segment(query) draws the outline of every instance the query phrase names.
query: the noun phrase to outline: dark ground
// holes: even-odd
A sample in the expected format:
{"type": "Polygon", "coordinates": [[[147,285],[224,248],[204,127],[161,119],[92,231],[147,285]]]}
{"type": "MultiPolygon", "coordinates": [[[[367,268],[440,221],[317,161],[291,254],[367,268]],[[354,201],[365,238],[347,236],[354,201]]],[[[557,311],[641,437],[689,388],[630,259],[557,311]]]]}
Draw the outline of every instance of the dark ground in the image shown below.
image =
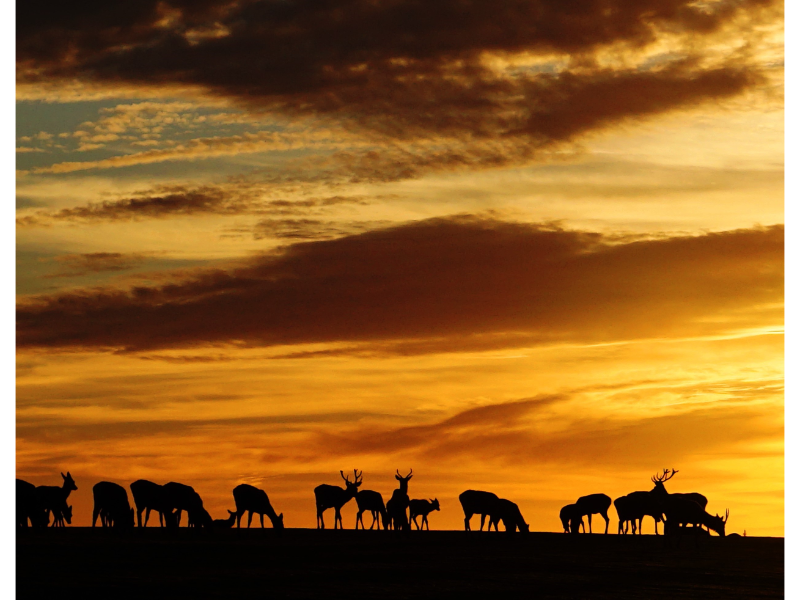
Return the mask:
{"type": "Polygon", "coordinates": [[[97,528],[70,528],[17,531],[17,598],[178,598],[335,598],[366,599],[482,597],[491,598],[703,598],[783,598],[784,548],[783,538],[703,538],[696,549],[692,538],[683,538],[680,547],[665,548],[663,536],[570,535],[551,533],[514,534],[453,531],[413,532],[408,536],[395,532],[288,529],[279,539],[272,530],[229,530],[209,532],[185,529],[169,532],[155,528],[123,533],[97,528]]]}

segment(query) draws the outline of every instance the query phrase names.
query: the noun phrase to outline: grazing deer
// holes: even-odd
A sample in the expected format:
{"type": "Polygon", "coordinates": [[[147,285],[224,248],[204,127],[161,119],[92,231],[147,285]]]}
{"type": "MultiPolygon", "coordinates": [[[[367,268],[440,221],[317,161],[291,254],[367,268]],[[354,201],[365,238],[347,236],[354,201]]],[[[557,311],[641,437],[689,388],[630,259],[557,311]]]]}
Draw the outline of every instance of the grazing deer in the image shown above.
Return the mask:
{"type": "Polygon", "coordinates": [[[162,505],[165,510],[171,513],[173,509],[176,511],[175,520],[179,527],[182,511],[186,510],[193,524],[198,524],[209,525],[211,521],[210,517],[203,507],[203,503],[200,497],[191,486],[186,485],[174,482],[169,482],[163,486],[163,496],[164,504],[162,505]]]}
{"type": "MultiPolygon", "coordinates": [[[[600,514],[606,522],[605,533],[607,534],[610,520],[607,513],[612,501],[610,497],[604,494],[592,494],[586,496],[580,497],[575,504],[576,508],[576,515],[581,516],[581,525],[583,524],[582,517],[587,515],[589,524],[590,534],[592,533],[591,523],[593,514],[600,514]]],[[[585,525],[583,528],[585,534],[585,525]]]]}
{"type": "Polygon", "coordinates": [[[580,523],[577,525],[583,525],[583,521],[582,516],[578,514],[578,510],[576,504],[568,504],[561,508],[559,515],[565,533],[571,533],[571,527],[570,523],[575,519],[580,519],[580,523]]]}
{"type": "MultiPolygon", "coordinates": [[[[69,471],[66,476],[62,473],[63,484],[61,487],[53,486],[37,486],[36,491],[37,499],[40,504],[48,514],[49,521],[49,513],[53,512],[54,520],[52,526],[63,526],[63,519],[67,517],[67,506],[66,501],[70,493],[78,489],[69,471]]],[[[71,508],[66,522],[71,523],[71,508]]]]}
{"type": "Polygon", "coordinates": [[[213,528],[232,528],[236,521],[237,517],[237,512],[228,510],[229,518],[225,519],[215,519],[213,522],[213,528]]]}
{"type": "Polygon", "coordinates": [[[273,529],[280,531],[284,529],[283,518],[283,512],[279,516],[274,510],[265,491],[247,484],[241,484],[233,489],[233,494],[236,507],[237,523],[237,528],[240,528],[241,518],[246,510],[248,513],[248,520],[247,525],[250,529],[253,513],[260,515],[261,528],[264,529],[264,515],[266,514],[271,521],[273,529]]]}
{"type": "Polygon", "coordinates": [[[93,486],[93,498],[94,502],[92,527],[96,527],[96,522],[102,511],[103,515],[101,522],[103,526],[119,528],[134,528],[134,511],[130,506],[126,490],[121,486],[113,482],[101,481],[93,486]]]}
{"type": "Polygon", "coordinates": [[[386,506],[388,514],[395,530],[399,530],[410,531],[410,526],[406,512],[409,504],[408,487],[408,482],[412,477],[413,468],[406,477],[401,476],[397,469],[395,477],[399,482],[399,488],[393,491],[392,496],[386,506]]]}
{"type": "Polygon", "coordinates": [[[382,497],[380,493],[372,490],[363,490],[358,492],[355,498],[358,508],[355,528],[357,529],[360,522],[362,529],[366,529],[363,520],[363,513],[368,510],[371,514],[373,519],[370,530],[378,523],[379,530],[383,521],[384,529],[387,529],[388,520],[388,514],[382,497]],[[380,514],[381,521],[377,521],[380,514]]]}
{"type": "MultiPolygon", "coordinates": [[[[158,511],[160,526],[165,527],[165,516],[171,513],[172,509],[168,505],[168,501],[162,485],[146,480],[137,480],[129,485],[131,490],[134,502],[136,506],[137,521],[139,527],[146,527],[151,511],[153,510],[158,511]],[[142,512],[145,512],[144,525],[142,522],[142,512]]],[[[174,520],[168,519],[167,526],[174,520]]]]}
{"type": "Polygon", "coordinates": [[[45,528],[49,523],[49,516],[41,504],[36,493],[36,486],[23,480],[16,479],[16,520],[19,527],[27,528],[29,518],[32,528],[45,528]]]}
{"type": "Polygon", "coordinates": [[[358,494],[358,487],[364,482],[360,478],[364,473],[359,474],[356,468],[354,474],[355,480],[350,483],[349,476],[345,477],[341,469],[340,474],[346,485],[345,490],[340,487],[326,484],[321,484],[314,489],[317,513],[317,529],[325,529],[324,525],[323,512],[329,508],[335,508],[335,519],[334,530],[340,525],[343,530],[343,525],[340,512],[342,507],[358,494]]]}
{"type": "Polygon", "coordinates": [[[427,525],[428,531],[429,529],[428,516],[430,512],[441,509],[437,498],[430,500],[419,499],[409,500],[409,520],[415,524],[420,531],[420,526],[416,520],[418,516],[422,516],[422,527],[427,525]]]}
{"type": "Polygon", "coordinates": [[[636,523],[636,518],[633,511],[632,501],[629,496],[623,496],[614,500],[614,505],[617,512],[619,521],[618,526],[618,534],[623,535],[628,533],[629,523],[630,523],[632,532],[635,536],[637,528],[636,523]]]}
{"type": "Polygon", "coordinates": [[[529,533],[529,525],[525,522],[517,505],[506,499],[498,499],[493,508],[493,512],[490,515],[489,531],[494,524],[495,531],[498,531],[498,523],[502,521],[507,533],[513,533],[518,529],[523,533],[529,533]]]}
{"type": "Polygon", "coordinates": [[[203,507],[187,510],[188,516],[188,527],[203,528],[211,528],[213,525],[213,521],[207,510],[203,507]]]}
{"type": "MultiPolygon", "coordinates": [[[[663,505],[666,518],[665,531],[665,544],[667,540],[667,534],[680,536],[686,526],[692,525],[695,532],[695,545],[697,545],[697,536],[701,534],[701,525],[705,525],[709,530],[713,530],[721,537],[725,537],[725,528],[730,512],[727,508],[724,519],[717,514],[713,517],[703,509],[697,502],[684,498],[676,498],[669,494],[663,505]]],[[[678,545],[681,543],[678,537],[678,545]]]]}
{"type": "Polygon", "coordinates": [[[53,520],[52,527],[65,527],[64,520],[67,524],[71,524],[72,512],[72,505],[66,505],[66,501],[63,506],[59,507],[55,507],[53,510],[53,520]]]}
{"type": "Polygon", "coordinates": [[[495,506],[499,500],[498,496],[490,492],[471,490],[466,490],[459,495],[459,500],[465,515],[464,523],[466,532],[471,530],[470,523],[471,517],[475,514],[479,514],[481,518],[480,530],[482,531],[486,517],[493,514],[495,506]]]}

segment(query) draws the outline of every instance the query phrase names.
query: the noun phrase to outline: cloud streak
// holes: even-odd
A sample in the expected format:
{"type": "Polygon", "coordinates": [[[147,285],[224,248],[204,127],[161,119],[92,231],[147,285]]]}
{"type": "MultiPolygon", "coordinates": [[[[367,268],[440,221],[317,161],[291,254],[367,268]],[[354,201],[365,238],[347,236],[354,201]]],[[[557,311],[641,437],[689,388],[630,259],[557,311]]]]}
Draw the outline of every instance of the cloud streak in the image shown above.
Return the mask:
{"type": "Polygon", "coordinates": [[[691,236],[625,242],[593,232],[565,230],[548,224],[526,224],[462,216],[421,221],[326,241],[297,243],[231,271],[210,270],[163,285],[128,289],[102,288],[24,299],[16,312],[18,348],[99,348],[134,351],[227,344],[261,346],[324,342],[391,343],[419,344],[423,351],[450,351],[468,349],[472,340],[494,339],[494,345],[510,345],[564,342],[597,342],[719,333],[763,324],[765,319],[782,323],[783,267],[783,226],[691,236]]]}

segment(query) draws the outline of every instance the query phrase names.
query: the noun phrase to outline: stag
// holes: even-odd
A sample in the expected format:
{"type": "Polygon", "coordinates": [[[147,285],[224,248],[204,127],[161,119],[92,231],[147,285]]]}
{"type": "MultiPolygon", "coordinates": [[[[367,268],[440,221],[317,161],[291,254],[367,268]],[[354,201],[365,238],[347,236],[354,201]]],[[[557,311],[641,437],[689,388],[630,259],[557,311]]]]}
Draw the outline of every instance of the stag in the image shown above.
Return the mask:
{"type": "Polygon", "coordinates": [[[120,528],[134,528],[134,511],[130,506],[126,490],[121,486],[113,482],[101,481],[93,486],[93,496],[94,502],[92,527],[96,526],[97,517],[103,513],[101,523],[105,526],[120,528]]]}
{"type": "Polygon", "coordinates": [[[41,528],[46,527],[49,523],[49,517],[47,512],[41,504],[36,493],[36,486],[23,480],[16,479],[16,520],[19,527],[27,528],[29,519],[33,528],[41,528]]]}
{"type": "MultiPolygon", "coordinates": [[[[666,517],[665,534],[665,544],[667,534],[680,536],[685,526],[692,525],[695,532],[695,545],[697,545],[697,537],[701,531],[701,525],[705,525],[709,530],[713,530],[721,537],[725,536],[725,527],[729,517],[729,512],[727,508],[724,519],[717,514],[713,517],[703,509],[697,502],[684,498],[676,498],[671,495],[663,502],[664,512],[666,517]]],[[[678,546],[680,543],[680,538],[678,538],[678,546]]]]}
{"type": "Polygon", "coordinates": [[[408,482],[412,477],[413,468],[405,478],[399,474],[397,468],[395,477],[399,483],[399,488],[393,491],[392,496],[386,506],[388,515],[394,529],[399,530],[410,531],[410,526],[406,512],[409,505],[408,486],[408,482]]]}
{"type": "Polygon", "coordinates": [[[459,500],[465,515],[464,523],[466,532],[471,530],[470,523],[471,517],[478,513],[481,517],[481,522],[480,529],[482,532],[486,517],[494,514],[496,504],[500,500],[498,496],[490,492],[471,490],[467,490],[459,495],[459,500]]]}
{"type": "Polygon", "coordinates": [[[254,512],[260,516],[261,529],[264,529],[264,515],[266,514],[270,520],[274,529],[279,531],[284,529],[283,520],[283,512],[279,516],[274,510],[265,491],[247,484],[239,484],[233,491],[236,508],[237,520],[237,528],[240,527],[241,518],[246,510],[248,513],[248,521],[247,525],[249,529],[254,512]]]}
{"type": "Polygon", "coordinates": [[[637,528],[636,523],[636,518],[633,511],[632,501],[629,496],[623,496],[614,500],[614,505],[618,515],[619,520],[618,529],[618,534],[623,535],[628,533],[628,526],[630,522],[632,532],[635,536],[637,528]]]}
{"type": "MultiPolygon", "coordinates": [[[[576,508],[574,517],[581,517],[581,524],[583,526],[582,517],[587,515],[589,525],[590,535],[592,532],[592,514],[600,514],[606,522],[605,533],[607,534],[610,520],[607,513],[612,501],[610,497],[604,494],[592,494],[586,496],[580,497],[575,504],[576,508]]],[[[585,525],[583,529],[585,534],[585,525]]]]}
{"type": "Polygon", "coordinates": [[[422,527],[426,526],[429,531],[428,514],[434,510],[439,511],[440,507],[438,499],[422,500],[409,500],[409,519],[416,525],[418,530],[420,530],[420,526],[416,520],[418,516],[422,516],[422,527]]]}
{"type": "Polygon", "coordinates": [[[360,475],[356,469],[354,469],[354,481],[350,483],[349,476],[345,477],[341,469],[340,474],[346,485],[345,490],[340,487],[326,484],[322,484],[316,487],[314,491],[316,501],[317,519],[317,529],[325,529],[324,523],[323,512],[329,508],[335,508],[335,519],[334,530],[340,526],[343,530],[343,525],[340,511],[344,505],[357,495],[359,486],[364,482],[362,478],[363,472],[360,475]]]}
{"type": "Polygon", "coordinates": [[[64,517],[70,525],[71,523],[71,507],[67,506],[66,501],[70,493],[78,489],[69,471],[66,476],[62,473],[63,484],[61,487],[55,486],[36,486],[36,495],[39,503],[45,510],[49,521],[49,512],[53,513],[54,520],[52,527],[63,526],[64,517]]]}
{"type": "Polygon", "coordinates": [[[370,530],[377,524],[379,530],[383,521],[384,529],[386,529],[389,521],[387,511],[382,497],[380,493],[372,490],[362,490],[357,493],[356,498],[358,509],[355,528],[357,529],[360,522],[362,529],[366,529],[363,520],[363,513],[368,510],[371,514],[373,519],[370,530]],[[382,521],[378,521],[379,514],[382,521]]]}

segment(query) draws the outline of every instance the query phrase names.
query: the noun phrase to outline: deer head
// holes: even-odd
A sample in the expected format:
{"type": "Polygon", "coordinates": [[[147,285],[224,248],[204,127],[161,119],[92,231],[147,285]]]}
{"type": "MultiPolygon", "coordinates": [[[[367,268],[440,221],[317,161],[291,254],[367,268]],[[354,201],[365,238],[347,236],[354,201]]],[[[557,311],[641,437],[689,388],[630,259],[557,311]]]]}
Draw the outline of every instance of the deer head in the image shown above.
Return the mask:
{"type": "Polygon", "coordinates": [[[349,476],[345,476],[342,470],[340,470],[340,475],[345,481],[346,486],[346,490],[353,498],[357,494],[358,488],[362,482],[363,470],[360,474],[355,468],[354,470],[354,481],[350,483],[349,476]]]}
{"type": "Polygon", "coordinates": [[[400,483],[400,488],[399,488],[402,492],[406,493],[408,489],[408,482],[412,477],[413,468],[406,477],[401,476],[398,470],[396,468],[396,473],[395,477],[400,483]]]}
{"type": "Polygon", "coordinates": [[[664,483],[672,478],[678,471],[674,469],[670,470],[664,468],[662,474],[651,477],[651,481],[656,485],[651,491],[660,493],[666,495],[668,493],[664,485],[664,483]]]}
{"type": "Polygon", "coordinates": [[[284,529],[283,514],[284,513],[280,513],[277,517],[273,523],[273,528],[278,531],[282,531],[284,529]]]}
{"type": "Polygon", "coordinates": [[[68,491],[75,491],[78,489],[69,471],[65,477],[62,471],[61,476],[64,481],[63,488],[68,491]]]}
{"type": "Polygon", "coordinates": [[[62,512],[62,514],[67,523],[71,525],[72,511],[72,506],[70,505],[65,508],[67,509],[62,512]]]}
{"type": "Polygon", "coordinates": [[[722,537],[726,536],[725,532],[725,528],[727,521],[729,517],[729,509],[726,509],[726,512],[724,520],[720,515],[717,514],[713,517],[709,519],[709,523],[707,523],[710,529],[713,529],[716,533],[722,537]]]}
{"type": "Polygon", "coordinates": [[[438,499],[433,499],[431,500],[429,499],[432,509],[438,511],[440,510],[440,507],[438,499]]]}

